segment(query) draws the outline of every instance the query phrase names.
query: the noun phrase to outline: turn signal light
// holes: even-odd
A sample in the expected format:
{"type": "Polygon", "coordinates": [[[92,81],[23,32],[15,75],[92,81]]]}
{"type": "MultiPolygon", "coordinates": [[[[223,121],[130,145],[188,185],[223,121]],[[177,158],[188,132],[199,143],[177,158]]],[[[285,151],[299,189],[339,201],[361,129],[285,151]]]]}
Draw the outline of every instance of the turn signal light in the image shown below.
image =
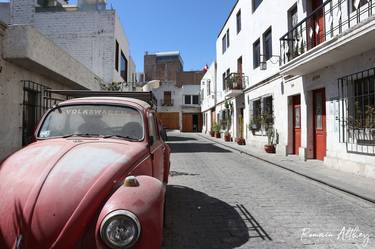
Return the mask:
{"type": "Polygon", "coordinates": [[[124,182],[124,186],[129,187],[137,187],[139,186],[139,182],[135,176],[129,176],[125,178],[124,182]]]}

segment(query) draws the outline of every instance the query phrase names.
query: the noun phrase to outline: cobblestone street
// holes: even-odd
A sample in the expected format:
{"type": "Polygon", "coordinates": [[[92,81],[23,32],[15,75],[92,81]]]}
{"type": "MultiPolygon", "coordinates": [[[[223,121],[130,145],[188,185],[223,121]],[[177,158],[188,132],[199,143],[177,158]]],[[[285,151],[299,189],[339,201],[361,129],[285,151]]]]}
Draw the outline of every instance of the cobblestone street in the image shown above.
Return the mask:
{"type": "Polygon", "coordinates": [[[176,132],[168,134],[169,138],[168,142],[172,149],[170,181],[167,190],[167,202],[164,235],[164,249],[195,248],[207,249],[212,248],[226,249],[233,248],[273,248],[278,249],[301,248],[335,248],[339,249],[360,248],[375,248],[375,205],[358,198],[339,191],[251,157],[213,143],[195,134],[181,134],[176,132]]]}

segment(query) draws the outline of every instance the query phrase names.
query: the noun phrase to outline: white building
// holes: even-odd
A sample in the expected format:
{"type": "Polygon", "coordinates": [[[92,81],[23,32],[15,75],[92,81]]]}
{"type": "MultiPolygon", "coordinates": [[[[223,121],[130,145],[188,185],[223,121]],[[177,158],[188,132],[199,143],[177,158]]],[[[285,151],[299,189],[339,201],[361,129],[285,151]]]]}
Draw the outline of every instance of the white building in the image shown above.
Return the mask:
{"type": "Polygon", "coordinates": [[[134,62],[130,54],[129,42],[116,11],[106,9],[106,0],[78,0],[77,6],[69,5],[63,0],[10,0],[10,3],[2,3],[0,10],[3,21],[11,25],[15,25],[24,24],[31,25],[44,35],[66,51],[72,56],[100,77],[105,83],[120,82],[132,83],[136,81],[136,70],[134,62]]]}
{"type": "MultiPolygon", "coordinates": [[[[285,155],[297,154],[302,160],[321,159],[328,166],[370,177],[375,177],[375,63],[375,22],[374,18],[375,2],[363,0],[303,0],[299,1],[283,0],[282,4],[269,0],[238,0],[219,34],[216,44],[217,69],[216,114],[223,110],[225,101],[233,102],[233,121],[230,130],[232,137],[238,137],[240,114],[244,117],[243,128],[247,146],[254,146],[261,149],[267,142],[266,127],[272,126],[276,133],[274,137],[277,153],[285,155]],[[273,117],[271,122],[266,123],[267,117],[273,117]]],[[[207,103],[206,96],[202,103],[207,103]]]]}
{"type": "Polygon", "coordinates": [[[158,103],[157,107],[159,120],[160,120],[165,128],[170,129],[177,129],[186,132],[201,131],[202,121],[200,102],[200,86],[196,84],[189,84],[189,82],[184,83],[180,86],[178,86],[173,82],[166,82],[154,81],[147,84],[143,87],[144,91],[152,91],[156,98],[158,103]]]}
{"type": "Polygon", "coordinates": [[[201,83],[201,109],[203,117],[203,121],[202,132],[208,133],[212,130],[212,126],[216,119],[216,114],[215,110],[216,106],[216,74],[217,76],[216,67],[216,61],[209,66],[207,71],[203,77],[201,83]]]}

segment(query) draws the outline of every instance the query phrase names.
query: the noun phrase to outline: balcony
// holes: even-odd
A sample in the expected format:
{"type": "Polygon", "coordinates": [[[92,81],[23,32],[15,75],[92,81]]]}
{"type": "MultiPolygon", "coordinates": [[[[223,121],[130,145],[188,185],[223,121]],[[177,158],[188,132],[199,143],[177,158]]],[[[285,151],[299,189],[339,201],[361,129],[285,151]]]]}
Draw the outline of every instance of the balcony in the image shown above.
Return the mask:
{"type": "Polygon", "coordinates": [[[349,58],[374,48],[373,43],[375,36],[375,20],[374,16],[375,8],[375,0],[362,1],[342,0],[328,0],[320,6],[280,38],[280,51],[281,65],[280,69],[282,74],[297,75],[307,74],[349,58]]]}
{"type": "Polygon", "coordinates": [[[235,73],[230,73],[229,76],[224,79],[224,86],[225,96],[228,97],[235,97],[243,93],[243,91],[245,88],[247,84],[247,77],[243,75],[245,74],[235,73]]]}
{"type": "Polygon", "coordinates": [[[164,99],[161,101],[161,105],[164,106],[173,106],[174,104],[174,103],[173,99],[164,99]]]}

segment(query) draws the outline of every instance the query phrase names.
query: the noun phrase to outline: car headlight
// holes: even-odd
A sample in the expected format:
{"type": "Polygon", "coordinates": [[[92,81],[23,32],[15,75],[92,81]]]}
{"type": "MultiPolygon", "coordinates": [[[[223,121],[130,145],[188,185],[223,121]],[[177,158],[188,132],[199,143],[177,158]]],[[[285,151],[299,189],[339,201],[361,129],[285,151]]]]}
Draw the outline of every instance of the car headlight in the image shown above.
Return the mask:
{"type": "Polygon", "coordinates": [[[138,218],[132,213],[128,211],[124,210],[119,210],[111,213],[107,215],[101,224],[100,230],[100,234],[102,239],[107,246],[113,249],[123,249],[128,248],[135,244],[140,236],[141,228],[138,218]]]}

